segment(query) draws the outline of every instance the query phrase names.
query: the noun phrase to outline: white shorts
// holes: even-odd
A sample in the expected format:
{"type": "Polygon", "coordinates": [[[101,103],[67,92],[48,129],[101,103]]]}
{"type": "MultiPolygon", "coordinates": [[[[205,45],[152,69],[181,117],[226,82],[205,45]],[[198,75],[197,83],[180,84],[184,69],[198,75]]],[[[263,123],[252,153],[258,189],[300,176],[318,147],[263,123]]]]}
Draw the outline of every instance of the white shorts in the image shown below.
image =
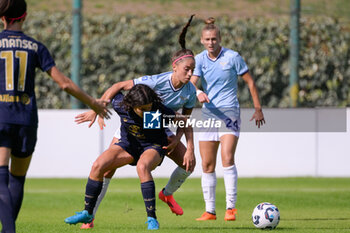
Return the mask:
{"type": "Polygon", "coordinates": [[[218,130],[218,128],[210,128],[212,129],[205,132],[199,132],[198,135],[199,133],[198,139],[199,137],[199,141],[220,141],[221,136],[226,135],[233,135],[237,137],[239,137],[240,133],[240,131],[235,131],[237,132],[232,131],[228,131],[224,132],[218,130]]]}
{"type": "Polygon", "coordinates": [[[240,113],[239,109],[218,109],[212,110],[206,109],[202,109],[202,115],[203,119],[209,119],[211,118],[216,120],[221,121],[221,127],[219,128],[214,127],[201,129],[199,132],[199,141],[220,141],[220,137],[224,135],[233,135],[239,138],[241,125],[240,113]]]}

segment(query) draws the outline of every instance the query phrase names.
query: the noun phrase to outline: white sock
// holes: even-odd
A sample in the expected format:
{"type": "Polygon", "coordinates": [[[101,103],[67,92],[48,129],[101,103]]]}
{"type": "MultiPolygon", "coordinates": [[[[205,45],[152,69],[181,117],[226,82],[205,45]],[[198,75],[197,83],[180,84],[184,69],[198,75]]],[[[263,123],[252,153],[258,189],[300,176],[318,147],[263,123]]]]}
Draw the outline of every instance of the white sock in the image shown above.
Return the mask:
{"type": "Polygon", "coordinates": [[[216,173],[214,172],[212,173],[203,173],[202,176],[202,180],[201,178],[202,185],[203,195],[207,212],[214,213],[215,215],[215,205],[216,185],[217,181],[216,177],[216,173]]]}
{"type": "Polygon", "coordinates": [[[93,215],[94,217],[96,213],[99,206],[107,191],[111,178],[105,178],[104,176],[103,183],[103,184],[101,192],[98,197],[97,202],[96,200],[96,204],[93,211],[93,215]]]}
{"type": "Polygon", "coordinates": [[[171,195],[183,184],[186,179],[191,173],[192,172],[185,172],[187,171],[180,167],[177,167],[173,172],[163,192],[165,196],[171,195]]]}
{"type": "Polygon", "coordinates": [[[226,192],[226,209],[234,209],[235,207],[237,196],[237,178],[238,178],[237,174],[237,170],[235,165],[233,165],[229,167],[223,167],[224,173],[224,180],[226,192]]]}

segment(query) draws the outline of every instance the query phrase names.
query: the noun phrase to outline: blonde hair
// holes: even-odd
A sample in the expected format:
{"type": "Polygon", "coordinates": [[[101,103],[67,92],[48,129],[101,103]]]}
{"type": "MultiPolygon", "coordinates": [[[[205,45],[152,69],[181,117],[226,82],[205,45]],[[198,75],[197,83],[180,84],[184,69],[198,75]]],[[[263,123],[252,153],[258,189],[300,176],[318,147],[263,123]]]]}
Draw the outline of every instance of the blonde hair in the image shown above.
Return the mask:
{"type": "Polygon", "coordinates": [[[219,38],[220,36],[220,28],[214,24],[215,22],[215,18],[211,17],[207,18],[204,22],[205,22],[205,26],[203,27],[202,32],[204,31],[211,30],[216,30],[218,34],[219,38]]]}

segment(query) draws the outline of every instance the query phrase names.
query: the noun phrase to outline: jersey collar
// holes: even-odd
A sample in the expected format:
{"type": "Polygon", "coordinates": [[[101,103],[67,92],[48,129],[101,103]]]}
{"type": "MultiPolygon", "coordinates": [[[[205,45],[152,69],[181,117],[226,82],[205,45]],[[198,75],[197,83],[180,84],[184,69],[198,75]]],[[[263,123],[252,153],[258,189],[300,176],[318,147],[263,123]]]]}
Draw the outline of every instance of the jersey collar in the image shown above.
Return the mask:
{"type": "Polygon", "coordinates": [[[12,30],[4,29],[3,32],[8,33],[14,33],[19,34],[23,34],[23,31],[18,31],[12,30]]]}
{"type": "Polygon", "coordinates": [[[222,53],[224,49],[221,45],[221,49],[220,52],[216,58],[214,59],[210,58],[209,53],[208,55],[208,51],[206,51],[207,58],[212,61],[215,62],[217,60],[218,60],[222,53]]]}
{"type": "Polygon", "coordinates": [[[174,92],[180,91],[185,85],[184,85],[181,87],[177,89],[176,90],[172,83],[172,82],[171,78],[173,73],[174,72],[170,73],[168,79],[170,86],[174,92]]]}

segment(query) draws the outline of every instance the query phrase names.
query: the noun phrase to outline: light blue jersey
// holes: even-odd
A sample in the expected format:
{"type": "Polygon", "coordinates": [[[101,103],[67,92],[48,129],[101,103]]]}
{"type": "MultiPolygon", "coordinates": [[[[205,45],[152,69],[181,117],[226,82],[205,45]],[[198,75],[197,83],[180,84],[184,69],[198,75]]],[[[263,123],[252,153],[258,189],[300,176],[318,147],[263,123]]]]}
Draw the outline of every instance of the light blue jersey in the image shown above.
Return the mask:
{"type": "Polygon", "coordinates": [[[173,72],[165,72],[167,73],[156,74],[158,75],[144,76],[133,80],[134,84],[144,84],[148,86],[153,89],[164,102],[163,103],[166,107],[170,108],[175,111],[179,110],[181,108],[194,108],[196,101],[196,90],[193,84],[190,82],[186,84],[179,89],[175,89],[172,84],[171,79],[173,72]]]}
{"type": "Polygon", "coordinates": [[[222,47],[222,49],[216,60],[210,59],[206,50],[195,56],[196,66],[193,75],[200,77],[203,89],[210,99],[210,103],[205,103],[204,108],[234,108],[239,109],[239,104],[237,96],[237,76],[242,75],[248,71],[248,67],[240,55],[235,51],[222,47]]]}

